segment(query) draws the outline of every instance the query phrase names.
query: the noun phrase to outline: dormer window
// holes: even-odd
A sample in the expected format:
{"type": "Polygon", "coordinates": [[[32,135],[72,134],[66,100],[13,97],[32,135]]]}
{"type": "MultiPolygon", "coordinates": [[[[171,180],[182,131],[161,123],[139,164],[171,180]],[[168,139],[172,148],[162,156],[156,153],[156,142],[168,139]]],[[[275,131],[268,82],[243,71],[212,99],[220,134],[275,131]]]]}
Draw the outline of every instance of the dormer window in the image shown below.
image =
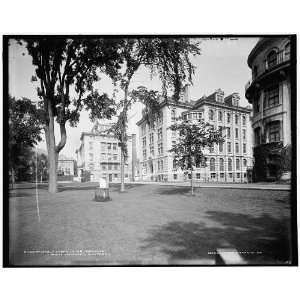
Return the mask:
{"type": "Polygon", "coordinates": [[[268,54],[267,59],[267,69],[274,67],[277,63],[277,54],[275,50],[273,50],[268,54]]]}

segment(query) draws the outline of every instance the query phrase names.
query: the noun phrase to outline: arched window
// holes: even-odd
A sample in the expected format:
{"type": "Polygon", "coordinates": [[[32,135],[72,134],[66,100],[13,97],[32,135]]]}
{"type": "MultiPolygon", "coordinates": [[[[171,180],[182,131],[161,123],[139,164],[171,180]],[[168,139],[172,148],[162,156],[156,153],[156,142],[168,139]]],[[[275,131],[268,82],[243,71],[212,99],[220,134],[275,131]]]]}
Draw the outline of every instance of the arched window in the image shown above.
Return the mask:
{"type": "Polygon", "coordinates": [[[224,171],[224,159],[222,158],[220,158],[220,171],[224,171]]]}
{"type": "Polygon", "coordinates": [[[273,50],[268,54],[267,59],[267,68],[271,68],[275,66],[277,63],[277,54],[275,50],[273,50]]]}
{"type": "Polygon", "coordinates": [[[214,112],[211,108],[209,111],[209,120],[214,120],[214,112]]]}
{"type": "Polygon", "coordinates": [[[171,114],[171,121],[174,122],[176,118],[176,110],[174,109],[172,109],[171,114]]]}
{"type": "Polygon", "coordinates": [[[244,116],[242,116],[242,123],[244,127],[246,124],[246,117],[244,116]]]}
{"type": "Polygon", "coordinates": [[[230,157],[228,160],[228,171],[232,171],[232,160],[230,157]]]}
{"type": "Polygon", "coordinates": [[[244,167],[247,167],[247,160],[245,159],[244,158],[243,163],[244,167]]]}
{"type": "Polygon", "coordinates": [[[222,121],[223,115],[221,111],[219,111],[218,116],[218,120],[221,121],[222,121]]]}
{"type": "Polygon", "coordinates": [[[285,45],[284,52],[285,60],[289,60],[290,58],[290,42],[289,42],[285,45]]]}
{"type": "Polygon", "coordinates": [[[210,171],[215,171],[215,160],[216,159],[212,158],[210,160],[210,171]]]}
{"type": "Polygon", "coordinates": [[[236,170],[240,170],[240,160],[238,159],[236,159],[236,170]]]}

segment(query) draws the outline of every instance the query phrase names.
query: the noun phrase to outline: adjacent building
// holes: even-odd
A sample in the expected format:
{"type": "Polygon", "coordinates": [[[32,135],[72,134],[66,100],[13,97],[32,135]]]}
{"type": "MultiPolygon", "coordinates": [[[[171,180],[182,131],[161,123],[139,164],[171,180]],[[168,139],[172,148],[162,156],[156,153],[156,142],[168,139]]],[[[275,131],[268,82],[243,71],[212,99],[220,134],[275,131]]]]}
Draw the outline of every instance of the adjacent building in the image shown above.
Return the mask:
{"type": "Polygon", "coordinates": [[[246,84],[245,91],[245,95],[248,100],[253,106],[253,114],[252,125],[254,136],[254,156],[255,160],[254,175],[257,181],[264,180],[276,180],[280,174],[280,153],[282,148],[291,144],[291,83],[290,78],[291,56],[290,54],[291,50],[290,38],[261,38],[248,56],[248,65],[252,71],[252,79],[246,84]]]}
{"type": "Polygon", "coordinates": [[[175,102],[169,99],[161,101],[160,105],[161,115],[153,124],[148,124],[146,119],[142,118],[137,124],[139,129],[140,159],[140,180],[155,181],[181,181],[189,178],[180,170],[176,169],[172,154],[168,151],[177,141],[176,132],[170,130],[169,127],[179,117],[195,120],[202,119],[212,124],[217,128],[223,128],[224,143],[216,145],[212,148],[203,150],[207,160],[205,164],[197,166],[193,175],[198,181],[244,182],[248,181],[248,170],[252,168],[252,137],[250,117],[251,109],[248,107],[240,107],[240,98],[238,94],[234,93],[225,97],[224,93],[220,88],[207,97],[205,96],[196,101],[191,101],[189,95],[189,89],[187,85],[182,94],[179,102],[175,102]]]}
{"type": "Polygon", "coordinates": [[[57,171],[58,169],[58,174],[62,176],[74,176],[75,174],[75,160],[71,159],[58,158],[58,166],[57,171]]]}
{"type": "MultiPolygon", "coordinates": [[[[112,132],[108,132],[113,124],[111,124],[96,122],[91,131],[92,132],[83,132],[80,138],[81,144],[78,150],[76,150],[77,160],[78,175],[82,177],[85,171],[89,171],[91,175],[91,181],[97,181],[101,178],[104,178],[110,181],[120,181],[120,170],[121,152],[118,141],[112,132]]],[[[136,135],[130,135],[127,142],[128,155],[125,162],[125,180],[134,180],[136,169],[135,165],[136,163],[136,135]]]]}

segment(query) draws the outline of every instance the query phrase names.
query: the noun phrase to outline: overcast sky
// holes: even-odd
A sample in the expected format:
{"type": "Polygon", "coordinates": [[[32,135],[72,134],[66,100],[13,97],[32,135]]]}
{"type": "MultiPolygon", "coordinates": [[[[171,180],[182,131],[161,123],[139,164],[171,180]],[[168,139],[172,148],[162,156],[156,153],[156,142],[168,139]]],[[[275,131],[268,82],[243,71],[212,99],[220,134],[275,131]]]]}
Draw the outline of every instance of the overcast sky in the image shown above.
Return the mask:
{"type": "MultiPolygon", "coordinates": [[[[251,76],[251,71],[247,65],[247,58],[250,52],[258,40],[258,38],[225,38],[223,39],[216,38],[212,39],[201,39],[201,50],[202,54],[193,60],[196,70],[192,85],[190,90],[191,100],[199,99],[203,95],[207,96],[219,88],[225,91],[225,96],[234,92],[238,92],[241,97],[240,105],[243,106],[249,105],[244,96],[244,86],[251,76]]],[[[27,55],[26,50],[21,46],[12,41],[9,50],[9,93],[16,98],[27,97],[34,101],[38,99],[36,93],[35,85],[31,82],[31,77],[34,73],[34,69],[31,62],[31,57],[27,55]]],[[[90,131],[93,125],[89,119],[87,111],[82,111],[80,121],[76,128],[72,128],[67,125],[67,143],[61,153],[69,157],[76,158],[75,151],[80,146],[80,136],[82,131],[90,131]]],[[[149,88],[159,90],[161,86],[159,82],[156,78],[150,78],[148,70],[141,68],[133,78],[131,89],[143,84],[149,88]]],[[[137,128],[135,124],[141,117],[141,112],[142,106],[139,104],[133,107],[129,114],[129,133],[137,133],[137,128]]],[[[108,78],[103,77],[96,86],[100,92],[106,92],[111,95],[113,89],[112,84],[108,78]]],[[[39,144],[40,148],[46,149],[44,141],[39,144]]],[[[59,133],[56,126],[56,140],[59,141],[59,133]]]]}

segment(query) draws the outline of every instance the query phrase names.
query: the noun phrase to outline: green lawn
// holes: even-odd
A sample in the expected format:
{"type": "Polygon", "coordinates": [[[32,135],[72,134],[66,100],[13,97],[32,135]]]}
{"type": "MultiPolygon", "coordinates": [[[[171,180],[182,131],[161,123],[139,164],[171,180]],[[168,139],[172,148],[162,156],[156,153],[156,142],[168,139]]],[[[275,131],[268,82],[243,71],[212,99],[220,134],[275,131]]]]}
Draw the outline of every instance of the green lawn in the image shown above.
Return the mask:
{"type": "Polygon", "coordinates": [[[119,193],[119,186],[111,186],[111,202],[93,202],[94,188],[89,186],[75,184],[70,187],[61,187],[60,192],[55,195],[50,195],[44,186],[39,189],[40,222],[38,222],[36,207],[35,190],[31,187],[13,190],[10,199],[10,262],[15,265],[60,265],[147,264],[213,264],[216,258],[210,253],[219,248],[233,248],[246,253],[241,254],[249,264],[263,264],[290,263],[290,193],[285,191],[242,190],[234,189],[201,188],[193,198],[188,187],[145,185],[126,185],[126,193],[119,193]]]}

